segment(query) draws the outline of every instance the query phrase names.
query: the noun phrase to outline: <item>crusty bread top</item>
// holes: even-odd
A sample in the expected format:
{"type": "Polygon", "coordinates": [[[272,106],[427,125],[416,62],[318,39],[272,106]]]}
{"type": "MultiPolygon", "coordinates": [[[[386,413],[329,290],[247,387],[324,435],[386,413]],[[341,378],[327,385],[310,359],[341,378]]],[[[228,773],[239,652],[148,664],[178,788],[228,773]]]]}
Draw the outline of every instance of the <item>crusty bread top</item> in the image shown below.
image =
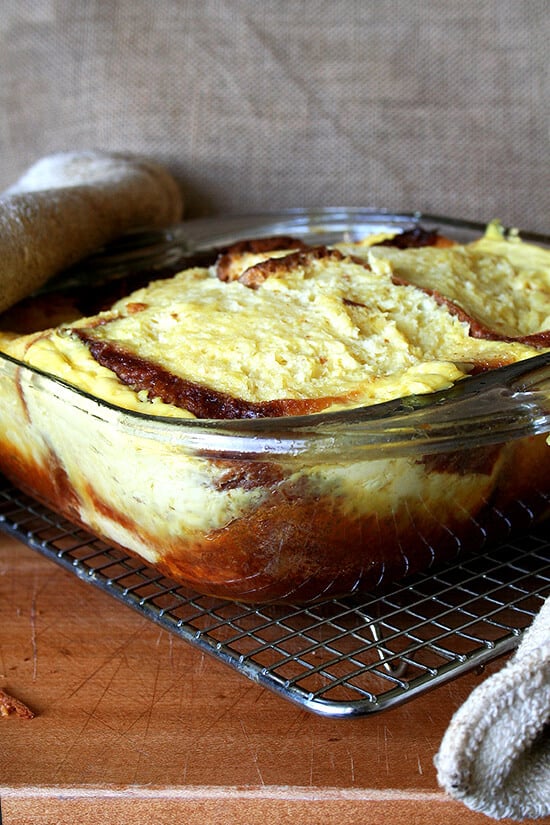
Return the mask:
{"type": "Polygon", "coordinates": [[[243,418],[294,415],[375,403],[414,393],[426,393],[448,387],[465,376],[529,357],[550,346],[550,299],[545,287],[550,267],[550,251],[540,259],[527,247],[517,248],[505,241],[489,250],[484,240],[443,250],[435,245],[412,251],[378,247],[302,248],[288,240],[267,245],[264,251],[241,244],[223,255],[226,264],[186,270],[172,278],[155,281],[114,304],[110,310],[43,333],[17,338],[5,345],[6,351],[117,405],[153,414],[207,418],[243,418]],[[469,282],[454,284],[458,257],[465,278],[467,261],[469,282]],[[510,322],[509,306],[514,307],[515,323],[510,322]],[[528,281],[531,289],[518,290],[518,286],[528,281]]]}

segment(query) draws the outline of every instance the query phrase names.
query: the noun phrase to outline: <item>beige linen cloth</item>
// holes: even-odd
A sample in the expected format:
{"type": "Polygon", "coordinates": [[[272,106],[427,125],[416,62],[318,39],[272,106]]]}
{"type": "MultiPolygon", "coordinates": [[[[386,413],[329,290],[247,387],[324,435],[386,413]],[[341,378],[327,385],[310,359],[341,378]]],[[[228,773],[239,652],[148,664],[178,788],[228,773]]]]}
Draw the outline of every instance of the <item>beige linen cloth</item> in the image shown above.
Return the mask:
{"type": "Polygon", "coordinates": [[[449,793],[472,809],[496,818],[524,819],[550,816],[550,597],[525,635],[515,655],[502,669],[478,686],[454,716],[446,732],[435,760],[440,783],[449,793]]]}
{"type": "Polygon", "coordinates": [[[149,159],[125,153],[74,151],[58,153],[39,159],[11,186],[0,195],[0,313],[33,292],[53,276],[127,231],[153,227],[165,227],[181,220],[183,204],[178,184],[163,166],[149,159]]]}
{"type": "Polygon", "coordinates": [[[0,18],[0,190],[11,184],[38,157],[75,148],[130,152],[151,157],[166,164],[184,187],[187,215],[246,213],[291,207],[367,206],[432,212],[483,221],[496,217],[509,225],[546,233],[550,211],[550,163],[548,45],[550,38],[549,0],[429,0],[275,0],[111,0],[2,0],[0,18]]]}

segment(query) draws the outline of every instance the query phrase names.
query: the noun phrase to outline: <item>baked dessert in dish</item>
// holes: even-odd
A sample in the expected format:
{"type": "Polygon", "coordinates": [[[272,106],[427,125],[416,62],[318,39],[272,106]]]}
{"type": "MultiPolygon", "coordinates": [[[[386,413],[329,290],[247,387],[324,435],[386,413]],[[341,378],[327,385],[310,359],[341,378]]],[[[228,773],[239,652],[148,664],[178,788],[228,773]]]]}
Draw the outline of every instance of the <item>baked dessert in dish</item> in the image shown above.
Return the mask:
{"type": "Polygon", "coordinates": [[[550,491],[549,420],[533,413],[538,393],[484,392],[482,379],[518,364],[526,374],[533,359],[550,350],[550,250],[504,234],[496,223],[466,243],[418,226],[350,239],[347,232],[330,244],[316,243],[315,233],[242,239],[213,254],[211,264],[184,268],[170,277],[156,277],[95,313],[68,318],[56,327],[21,331],[21,307],[2,319],[0,378],[0,466],[13,480],[91,531],[147,560],[174,579],[203,593],[255,602],[278,600],[303,601],[378,587],[482,545],[547,514],[550,491]],[[509,419],[525,422],[511,433],[509,419]]]}

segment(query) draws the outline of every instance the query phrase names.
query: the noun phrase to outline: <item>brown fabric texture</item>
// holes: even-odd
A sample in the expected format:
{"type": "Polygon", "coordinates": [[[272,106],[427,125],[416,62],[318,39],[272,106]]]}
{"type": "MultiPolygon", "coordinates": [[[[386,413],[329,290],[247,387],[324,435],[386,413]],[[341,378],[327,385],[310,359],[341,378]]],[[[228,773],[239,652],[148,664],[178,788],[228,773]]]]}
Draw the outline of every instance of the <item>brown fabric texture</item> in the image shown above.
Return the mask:
{"type": "Polygon", "coordinates": [[[483,221],[495,217],[524,229],[547,231],[550,203],[548,54],[550,7],[547,0],[487,0],[480,2],[385,0],[276,0],[272,3],[249,0],[3,0],[0,5],[0,189],[9,185],[36,159],[51,152],[94,149],[138,152],[166,164],[182,184],[189,215],[256,212],[296,206],[366,206],[428,211],[483,221]]]}

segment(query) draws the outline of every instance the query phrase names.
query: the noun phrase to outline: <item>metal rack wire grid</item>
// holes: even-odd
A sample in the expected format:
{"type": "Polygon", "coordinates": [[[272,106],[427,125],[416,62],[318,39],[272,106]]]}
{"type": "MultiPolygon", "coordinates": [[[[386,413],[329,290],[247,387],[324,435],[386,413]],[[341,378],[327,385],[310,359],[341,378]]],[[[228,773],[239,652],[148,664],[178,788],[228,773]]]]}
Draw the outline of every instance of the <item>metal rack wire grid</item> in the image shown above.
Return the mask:
{"type": "Polygon", "coordinates": [[[364,715],[393,707],[514,649],[550,591],[550,535],[547,523],[524,535],[445,567],[414,578],[388,592],[345,599],[333,599],[306,606],[272,605],[259,607],[197,595],[160,574],[155,569],[114,548],[41,505],[0,477],[0,528],[194,646],[214,656],[246,676],[283,697],[321,715],[341,718],[364,715]]]}

